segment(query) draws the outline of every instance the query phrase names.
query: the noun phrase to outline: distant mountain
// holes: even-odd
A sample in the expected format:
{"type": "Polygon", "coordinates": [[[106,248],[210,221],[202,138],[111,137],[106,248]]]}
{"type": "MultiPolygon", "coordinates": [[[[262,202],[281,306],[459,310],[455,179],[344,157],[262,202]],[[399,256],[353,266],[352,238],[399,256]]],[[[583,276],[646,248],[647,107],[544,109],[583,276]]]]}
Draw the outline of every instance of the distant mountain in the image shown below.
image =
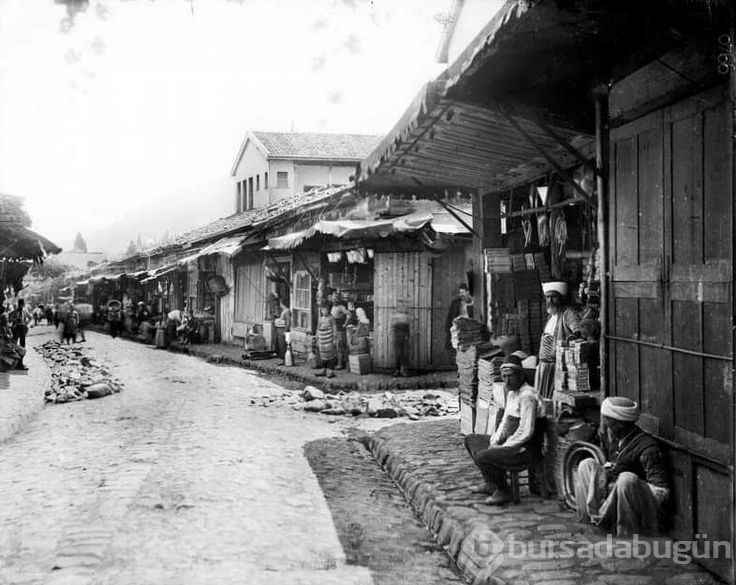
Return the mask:
{"type": "Polygon", "coordinates": [[[152,245],[167,235],[171,237],[188,231],[220,217],[230,215],[234,210],[234,200],[231,181],[228,176],[204,186],[194,186],[150,200],[146,207],[132,210],[119,220],[95,232],[84,235],[90,249],[104,252],[110,257],[119,257],[125,250],[131,240],[136,242],[139,235],[144,246],[152,245]]]}

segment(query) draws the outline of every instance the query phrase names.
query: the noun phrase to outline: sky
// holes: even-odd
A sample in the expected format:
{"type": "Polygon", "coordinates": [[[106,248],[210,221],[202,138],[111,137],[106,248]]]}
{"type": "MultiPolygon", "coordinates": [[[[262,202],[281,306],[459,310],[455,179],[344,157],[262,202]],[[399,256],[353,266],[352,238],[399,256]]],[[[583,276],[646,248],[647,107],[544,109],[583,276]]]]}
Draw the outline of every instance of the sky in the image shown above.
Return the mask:
{"type": "Polygon", "coordinates": [[[229,172],[246,130],[385,133],[392,127],[424,83],[443,70],[435,61],[444,15],[449,12],[452,0],[91,0],[85,11],[71,14],[59,0],[0,0],[0,192],[22,196],[33,221],[33,229],[68,248],[79,230],[91,249],[108,251],[120,245],[120,230],[136,239],[136,224],[155,224],[143,238],[157,237],[165,230],[166,218],[183,205],[195,213],[197,225],[230,213],[234,198],[230,192],[229,172]]]}

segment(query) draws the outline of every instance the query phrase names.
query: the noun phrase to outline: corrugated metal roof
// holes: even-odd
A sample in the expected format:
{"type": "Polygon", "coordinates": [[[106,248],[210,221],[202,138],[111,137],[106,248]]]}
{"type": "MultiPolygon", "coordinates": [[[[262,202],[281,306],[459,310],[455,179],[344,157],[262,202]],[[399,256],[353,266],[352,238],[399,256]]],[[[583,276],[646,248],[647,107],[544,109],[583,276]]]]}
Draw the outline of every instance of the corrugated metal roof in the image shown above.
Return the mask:
{"type": "Polygon", "coordinates": [[[311,133],[294,133],[254,131],[252,133],[263,146],[270,157],[285,158],[322,159],[354,161],[360,161],[371,152],[380,141],[382,137],[378,135],[347,134],[311,133]]]}

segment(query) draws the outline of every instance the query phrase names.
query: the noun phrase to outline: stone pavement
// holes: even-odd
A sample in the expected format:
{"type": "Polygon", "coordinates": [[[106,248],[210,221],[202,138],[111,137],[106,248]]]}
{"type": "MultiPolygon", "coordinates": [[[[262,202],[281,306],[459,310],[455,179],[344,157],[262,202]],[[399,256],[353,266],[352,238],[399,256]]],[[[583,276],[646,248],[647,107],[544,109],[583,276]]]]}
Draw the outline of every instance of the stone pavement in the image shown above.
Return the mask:
{"type": "Polygon", "coordinates": [[[249,406],[249,396],[272,392],[280,394],[283,388],[238,368],[212,366],[204,361],[89,332],[89,354],[110,365],[125,387],[122,393],[94,400],[48,406],[11,440],[0,445],[0,491],[3,503],[0,518],[0,585],[178,585],[263,583],[338,584],[370,585],[373,581],[368,568],[348,565],[322,492],[303,454],[304,442],[337,435],[340,426],[322,417],[311,417],[288,407],[260,409],[249,406]]]}
{"type": "Polygon", "coordinates": [[[26,371],[13,370],[6,372],[0,372],[0,443],[4,442],[24,428],[26,424],[44,408],[44,392],[49,383],[49,370],[41,358],[33,349],[33,345],[38,343],[39,336],[47,334],[53,328],[38,327],[30,329],[27,339],[27,355],[23,362],[30,368],[26,371]]]}
{"type": "Polygon", "coordinates": [[[469,579],[481,583],[525,585],[702,585],[718,583],[716,579],[693,563],[678,564],[667,558],[617,558],[605,547],[606,535],[596,528],[577,523],[572,513],[558,500],[545,500],[523,491],[520,505],[490,506],[484,505],[484,496],[471,493],[468,488],[479,483],[482,478],[465,450],[457,419],[395,425],[381,430],[366,441],[375,458],[395,480],[417,513],[469,579]],[[572,555],[558,547],[549,555],[540,554],[541,544],[554,542],[568,542],[572,555]],[[588,555],[578,552],[586,543],[597,544],[604,553],[588,555]],[[510,547],[511,539],[526,544],[526,551],[519,544],[513,551],[510,547]],[[474,534],[477,544],[472,547],[474,534]],[[491,567],[485,574],[481,569],[491,567]]]}

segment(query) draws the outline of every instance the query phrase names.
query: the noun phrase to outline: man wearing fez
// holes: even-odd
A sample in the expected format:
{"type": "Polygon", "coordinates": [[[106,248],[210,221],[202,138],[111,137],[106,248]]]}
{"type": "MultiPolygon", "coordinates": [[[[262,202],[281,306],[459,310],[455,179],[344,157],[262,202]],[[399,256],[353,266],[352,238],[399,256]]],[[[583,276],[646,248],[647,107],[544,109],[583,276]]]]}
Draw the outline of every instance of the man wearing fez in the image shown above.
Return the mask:
{"type": "Polygon", "coordinates": [[[470,490],[479,493],[491,494],[486,500],[487,505],[501,505],[509,500],[509,488],[506,478],[506,468],[530,464],[533,458],[541,455],[545,418],[544,407],[534,388],[524,382],[521,358],[515,355],[509,355],[501,366],[501,374],[507,390],[506,406],[501,423],[493,435],[471,434],[465,437],[465,446],[483,475],[484,483],[470,490]]]}
{"type": "Polygon", "coordinates": [[[539,395],[543,398],[551,398],[554,390],[554,382],[556,351],[557,345],[570,337],[578,335],[580,330],[580,320],[576,313],[567,303],[567,286],[565,282],[556,281],[543,283],[542,287],[544,293],[549,317],[540,340],[539,359],[535,380],[535,387],[539,395]]]}
{"type": "Polygon", "coordinates": [[[575,487],[577,515],[579,521],[592,523],[615,531],[617,537],[629,537],[635,534],[655,533],[659,530],[664,506],[669,495],[669,486],[663,454],[656,440],[637,426],[639,412],[637,403],[625,397],[608,397],[601,405],[601,426],[600,430],[609,462],[602,465],[593,459],[585,459],[579,464],[575,487]]]}

